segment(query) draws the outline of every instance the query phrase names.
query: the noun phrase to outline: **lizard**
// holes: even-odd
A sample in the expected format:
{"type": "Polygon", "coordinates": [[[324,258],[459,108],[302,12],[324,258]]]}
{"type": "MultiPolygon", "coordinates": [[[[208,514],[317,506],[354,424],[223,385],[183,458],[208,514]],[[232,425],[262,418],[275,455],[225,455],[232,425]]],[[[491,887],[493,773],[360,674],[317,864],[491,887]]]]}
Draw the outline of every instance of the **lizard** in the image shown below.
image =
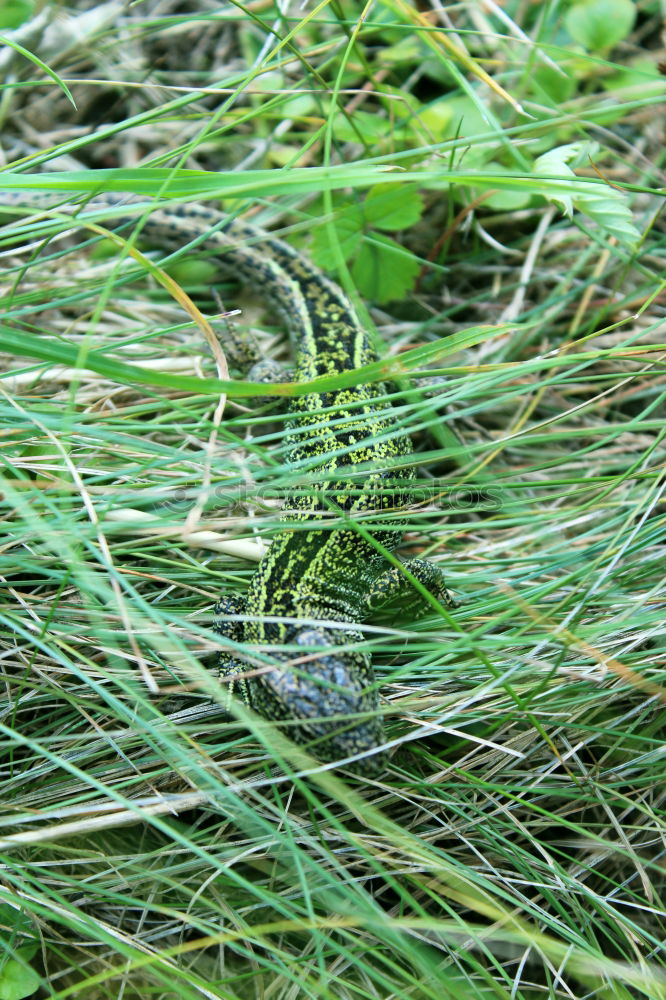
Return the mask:
{"type": "MultiPolygon", "coordinates": [[[[246,594],[224,594],[214,607],[214,628],[222,647],[218,657],[219,676],[237,687],[247,704],[265,718],[285,723],[288,735],[326,763],[346,759],[355,773],[376,774],[382,769],[384,732],[373,668],[359,626],[386,606],[423,602],[401,567],[389,563],[377,548],[393,552],[402,534],[389,526],[414,499],[411,440],[398,424],[383,383],[359,383],[350,388],[292,396],[287,409],[287,463],[308,471],[315,480],[309,491],[288,498],[280,516],[280,528],[253,575],[246,594]],[[375,512],[387,524],[371,533],[378,547],[353,522],[375,512]],[[239,647],[258,649],[260,656],[247,660],[239,647]]],[[[300,383],[361,368],[378,357],[348,297],[304,255],[277,237],[213,208],[193,203],[160,204],[141,216],[140,238],[165,251],[178,251],[192,244],[214,255],[221,271],[249,285],[277,311],[289,331],[294,358],[294,379],[300,383]]],[[[403,567],[440,601],[455,607],[437,565],[412,557],[403,567]]],[[[85,211],[116,207],[123,201],[119,195],[95,196],[85,211]]],[[[131,223],[131,216],[114,219],[114,225],[131,223]]]]}

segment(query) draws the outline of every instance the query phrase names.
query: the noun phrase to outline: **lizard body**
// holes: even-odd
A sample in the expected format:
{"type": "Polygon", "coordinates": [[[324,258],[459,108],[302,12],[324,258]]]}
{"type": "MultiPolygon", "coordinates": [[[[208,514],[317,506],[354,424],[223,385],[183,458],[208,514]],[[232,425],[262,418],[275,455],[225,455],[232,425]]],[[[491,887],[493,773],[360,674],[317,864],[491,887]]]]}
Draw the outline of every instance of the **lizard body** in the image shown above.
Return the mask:
{"type": "MultiPolygon", "coordinates": [[[[325,761],[356,756],[355,770],[373,772],[382,764],[376,752],[384,738],[370,656],[359,647],[364,637],[357,626],[387,601],[400,601],[414,590],[399,569],[389,565],[353,526],[354,515],[375,511],[387,513],[404,508],[411,501],[410,439],[400,432],[382,384],[367,384],[325,393],[314,392],[292,398],[288,411],[287,462],[315,474],[316,487],[289,500],[281,515],[282,527],[253,575],[246,595],[223,596],[216,606],[216,630],[225,642],[219,660],[220,675],[235,680],[247,702],[266,718],[286,721],[288,734],[325,761]],[[262,655],[249,663],[235,651],[237,643],[254,645],[262,655]],[[333,516],[338,526],[326,527],[333,516]]],[[[214,253],[222,271],[240,279],[272,304],[287,323],[293,347],[296,382],[356,369],[377,359],[364,329],[343,292],[298,252],[281,240],[205,206],[179,204],[153,210],[141,217],[141,238],[162,249],[179,250],[189,243],[214,253]]],[[[405,565],[436,597],[451,603],[439,570],[422,560],[411,560],[405,565]]],[[[400,532],[379,528],[372,535],[389,552],[399,543],[400,532]]],[[[85,211],[116,207],[122,199],[112,195],[90,202],[85,211]]]]}

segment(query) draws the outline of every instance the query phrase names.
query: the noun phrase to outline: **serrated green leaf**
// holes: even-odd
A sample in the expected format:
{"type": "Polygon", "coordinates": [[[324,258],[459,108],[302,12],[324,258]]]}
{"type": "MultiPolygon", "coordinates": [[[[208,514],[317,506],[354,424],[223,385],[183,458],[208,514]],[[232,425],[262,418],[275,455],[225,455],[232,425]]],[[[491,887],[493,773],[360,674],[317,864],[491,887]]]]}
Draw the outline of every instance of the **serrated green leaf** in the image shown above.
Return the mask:
{"type": "Polygon", "coordinates": [[[615,237],[620,244],[634,250],[642,236],[633,224],[626,194],[622,191],[602,184],[595,186],[593,190],[588,189],[576,194],[573,199],[576,209],[594,221],[610,235],[615,237]]]}
{"type": "Polygon", "coordinates": [[[534,166],[534,173],[550,176],[568,176],[573,172],[564,166],[572,162],[577,165],[587,161],[596,155],[599,147],[598,143],[585,140],[566,144],[552,148],[538,157],[534,166]]]}
{"type": "MultiPolygon", "coordinates": [[[[574,181],[576,176],[563,159],[556,156],[557,150],[551,150],[537,158],[533,166],[533,173],[537,176],[564,178],[571,177],[574,181]]],[[[549,201],[559,205],[564,213],[570,217],[573,213],[573,197],[569,194],[562,194],[544,190],[541,195],[549,201]]]]}
{"type": "Polygon", "coordinates": [[[363,204],[364,215],[367,222],[378,228],[390,231],[400,230],[413,225],[421,218],[423,210],[423,200],[415,185],[406,185],[398,183],[376,185],[370,189],[363,204]]]}
{"type": "Polygon", "coordinates": [[[597,147],[596,143],[576,142],[557,147],[538,157],[533,166],[533,174],[550,178],[571,178],[570,190],[565,194],[556,194],[546,188],[542,193],[547,200],[561,205],[566,214],[571,215],[574,207],[594,221],[607,233],[615,237],[619,243],[633,249],[640,239],[640,232],[634,227],[626,193],[603,183],[593,183],[577,177],[568,164],[569,160],[578,163],[584,162],[595,154],[597,147]]]}
{"type": "Polygon", "coordinates": [[[633,26],[636,14],[636,7],[632,0],[582,0],[570,8],[563,21],[571,37],[590,51],[603,51],[608,50],[628,36],[633,26]]]}
{"type": "Polygon", "coordinates": [[[579,141],[552,148],[538,157],[533,166],[533,173],[537,176],[552,178],[572,179],[572,194],[554,194],[550,192],[543,192],[544,196],[550,201],[561,206],[566,215],[571,216],[573,212],[574,202],[574,189],[576,182],[576,176],[568,164],[572,162],[579,164],[593,157],[598,149],[598,144],[586,141],[579,141]]]}
{"type": "MultiPolygon", "coordinates": [[[[339,249],[344,260],[348,260],[354,255],[362,238],[364,218],[362,208],[354,204],[347,207],[336,213],[334,223],[339,249]]],[[[331,236],[328,226],[321,224],[315,229],[313,241],[310,248],[310,254],[313,260],[317,265],[325,270],[336,270],[338,263],[338,251],[331,241],[331,236]]]]}
{"type": "Polygon", "coordinates": [[[361,294],[378,303],[384,303],[401,298],[413,288],[421,267],[420,263],[412,253],[387,236],[377,234],[364,242],[351,270],[354,279],[361,294]]]}

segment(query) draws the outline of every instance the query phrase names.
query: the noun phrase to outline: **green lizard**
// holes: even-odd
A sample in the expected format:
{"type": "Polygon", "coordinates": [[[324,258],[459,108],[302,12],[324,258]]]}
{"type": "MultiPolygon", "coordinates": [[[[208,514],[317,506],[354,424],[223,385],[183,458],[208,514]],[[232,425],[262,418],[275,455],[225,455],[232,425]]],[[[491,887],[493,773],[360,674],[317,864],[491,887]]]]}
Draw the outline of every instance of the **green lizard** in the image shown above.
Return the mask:
{"type": "MultiPolygon", "coordinates": [[[[215,607],[215,630],[224,642],[219,659],[220,674],[236,683],[248,704],[267,719],[285,721],[287,734],[327,762],[349,757],[356,772],[375,773],[382,763],[383,728],[370,656],[360,648],[364,637],[358,626],[387,604],[414,599],[415,591],[400,568],[390,565],[353,525],[358,515],[387,514],[406,507],[413,498],[410,439],[398,428],[382,384],[358,385],[350,389],[293,396],[288,409],[288,462],[315,475],[316,484],[308,494],[290,498],[281,515],[282,527],[251,579],[247,595],[224,595],[215,607]],[[238,653],[237,643],[256,648],[258,655],[248,662],[238,653]]],[[[141,218],[141,237],[165,250],[180,250],[190,242],[215,253],[221,270],[239,278],[272,304],[286,322],[292,341],[297,382],[359,368],[377,359],[367,335],[342,291],[288,244],[213,209],[194,205],[158,207],[141,218]]],[[[439,569],[424,560],[412,559],[403,564],[436,598],[452,604],[439,569]]],[[[401,534],[387,527],[372,531],[374,539],[389,552],[396,547],[401,534]]],[[[89,203],[88,210],[118,205],[122,198],[109,196],[89,203]]]]}

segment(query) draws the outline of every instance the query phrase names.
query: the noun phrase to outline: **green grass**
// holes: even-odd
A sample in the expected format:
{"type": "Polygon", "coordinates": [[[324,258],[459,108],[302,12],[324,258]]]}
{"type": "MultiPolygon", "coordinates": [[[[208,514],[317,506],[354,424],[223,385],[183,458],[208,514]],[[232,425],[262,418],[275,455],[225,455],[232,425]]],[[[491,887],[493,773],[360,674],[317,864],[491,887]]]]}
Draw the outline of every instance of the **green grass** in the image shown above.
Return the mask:
{"type": "MultiPolygon", "coordinates": [[[[2,506],[0,643],[0,998],[233,998],[599,1000],[666,997],[664,879],[664,315],[660,50],[658,3],[608,0],[599,19],[596,3],[473,5],[420,11],[397,1],[369,6],[218,8],[211,15],[138,5],[106,22],[80,22],[85,37],[73,50],[40,35],[18,38],[38,59],[4,62],[2,191],[50,190],[63,202],[102,189],[217,203],[281,234],[337,276],[373,332],[382,362],[362,374],[378,380],[390,365],[395,411],[413,436],[423,502],[413,508],[400,555],[423,554],[442,566],[462,606],[451,615],[371,623],[363,630],[380,685],[392,758],[382,779],[360,781],[313,760],[279,728],[233,704],[211,668],[211,609],[219,594],[242,590],[277,526],[281,497],[309,480],[284,462],[284,417],[251,405],[252,385],[215,363],[196,313],[159,269],[164,258],[101,241],[94,226],[74,231],[64,211],[6,212],[0,233],[2,506]],[[425,373],[442,377],[427,391],[418,377],[425,373]]],[[[224,308],[239,307],[266,354],[288,359],[286,337],[252,291],[223,285],[224,308]]],[[[163,266],[205,316],[219,314],[210,264],[187,251],[163,266]]],[[[274,395],[304,391],[285,382],[274,395]]]]}

